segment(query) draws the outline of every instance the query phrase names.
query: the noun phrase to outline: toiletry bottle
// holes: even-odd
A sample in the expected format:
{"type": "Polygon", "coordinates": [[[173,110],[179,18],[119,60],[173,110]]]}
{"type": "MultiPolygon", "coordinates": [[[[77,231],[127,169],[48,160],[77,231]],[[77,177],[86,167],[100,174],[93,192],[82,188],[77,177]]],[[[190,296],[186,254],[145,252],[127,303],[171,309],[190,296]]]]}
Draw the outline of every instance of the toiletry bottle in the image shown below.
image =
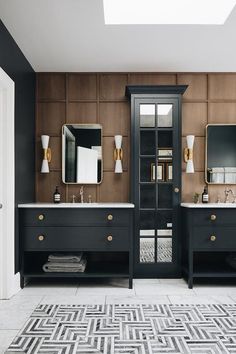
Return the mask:
{"type": "Polygon", "coordinates": [[[57,185],[55,191],[53,195],[53,199],[54,203],[60,203],[61,199],[61,196],[59,190],[57,185]]]}
{"type": "Polygon", "coordinates": [[[208,189],[206,185],[204,188],[204,190],[202,194],[202,203],[208,203],[209,200],[208,189]]]}

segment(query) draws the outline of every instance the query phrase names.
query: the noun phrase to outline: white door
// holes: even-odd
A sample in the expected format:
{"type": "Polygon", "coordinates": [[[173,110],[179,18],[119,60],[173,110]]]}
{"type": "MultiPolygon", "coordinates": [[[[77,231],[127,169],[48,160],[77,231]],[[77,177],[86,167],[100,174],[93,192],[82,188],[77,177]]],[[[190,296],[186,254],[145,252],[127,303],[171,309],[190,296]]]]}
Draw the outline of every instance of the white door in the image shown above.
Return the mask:
{"type": "Polygon", "coordinates": [[[9,298],[19,290],[19,274],[15,275],[14,272],[15,264],[14,260],[15,256],[14,242],[15,238],[15,196],[14,185],[15,185],[14,154],[14,83],[8,75],[0,68],[0,299],[5,299],[9,298]]]}

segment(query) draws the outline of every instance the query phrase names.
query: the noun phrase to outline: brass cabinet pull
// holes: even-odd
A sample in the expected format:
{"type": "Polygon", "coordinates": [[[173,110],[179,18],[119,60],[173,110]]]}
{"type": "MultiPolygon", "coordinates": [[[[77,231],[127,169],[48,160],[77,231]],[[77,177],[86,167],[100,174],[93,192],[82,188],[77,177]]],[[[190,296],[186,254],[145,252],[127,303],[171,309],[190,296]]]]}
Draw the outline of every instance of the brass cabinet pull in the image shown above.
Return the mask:
{"type": "Polygon", "coordinates": [[[40,221],[44,220],[44,215],[42,214],[41,213],[38,217],[38,218],[40,221]]]}
{"type": "Polygon", "coordinates": [[[110,213],[107,217],[108,220],[111,221],[113,220],[113,215],[111,214],[110,213]]]}
{"type": "Polygon", "coordinates": [[[110,242],[111,242],[113,238],[112,235],[108,235],[110,236],[107,236],[107,240],[110,242]]]}
{"type": "Polygon", "coordinates": [[[210,217],[210,218],[212,221],[216,220],[217,216],[216,218],[216,215],[212,214],[210,217]]]}
{"type": "Polygon", "coordinates": [[[174,190],[175,193],[179,193],[179,188],[177,187],[175,187],[174,190]]]}
{"type": "Polygon", "coordinates": [[[216,236],[215,235],[211,235],[210,237],[210,241],[214,242],[216,240],[216,236]]]}
{"type": "Polygon", "coordinates": [[[39,235],[38,238],[39,241],[43,241],[44,240],[44,236],[43,235],[39,235]]]}

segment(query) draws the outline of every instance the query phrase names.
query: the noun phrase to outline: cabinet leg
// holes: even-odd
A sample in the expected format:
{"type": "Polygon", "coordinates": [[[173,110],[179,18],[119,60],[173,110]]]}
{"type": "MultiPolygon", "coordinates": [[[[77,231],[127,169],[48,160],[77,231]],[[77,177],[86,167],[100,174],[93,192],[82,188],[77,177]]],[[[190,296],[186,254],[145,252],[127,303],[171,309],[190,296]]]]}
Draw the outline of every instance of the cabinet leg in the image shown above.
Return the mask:
{"type": "Polygon", "coordinates": [[[129,289],[132,289],[133,287],[133,279],[131,278],[129,278],[129,289]]]}
{"type": "Polygon", "coordinates": [[[20,286],[22,290],[24,287],[24,278],[21,274],[20,277],[20,286]]]}
{"type": "Polygon", "coordinates": [[[188,279],[188,288],[191,289],[193,288],[193,279],[194,278],[190,277],[188,279]]]}

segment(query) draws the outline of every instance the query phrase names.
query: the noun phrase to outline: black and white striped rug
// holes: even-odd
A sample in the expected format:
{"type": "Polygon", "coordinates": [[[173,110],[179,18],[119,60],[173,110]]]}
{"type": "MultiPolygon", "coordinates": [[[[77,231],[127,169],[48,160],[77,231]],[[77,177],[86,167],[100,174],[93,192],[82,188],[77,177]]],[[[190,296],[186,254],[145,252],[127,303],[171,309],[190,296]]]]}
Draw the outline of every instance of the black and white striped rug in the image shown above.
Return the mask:
{"type": "Polygon", "coordinates": [[[36,308],[23,328],[5,353],[50,354],[83,354],[87,353],[106,354],[127,354],[194,353],[215,354],[236,353],[236,304],[220,305],[151,305],[145,304],[127,305],[123,304],[109,305],[46,305],[42,304],[36,308]]]}

